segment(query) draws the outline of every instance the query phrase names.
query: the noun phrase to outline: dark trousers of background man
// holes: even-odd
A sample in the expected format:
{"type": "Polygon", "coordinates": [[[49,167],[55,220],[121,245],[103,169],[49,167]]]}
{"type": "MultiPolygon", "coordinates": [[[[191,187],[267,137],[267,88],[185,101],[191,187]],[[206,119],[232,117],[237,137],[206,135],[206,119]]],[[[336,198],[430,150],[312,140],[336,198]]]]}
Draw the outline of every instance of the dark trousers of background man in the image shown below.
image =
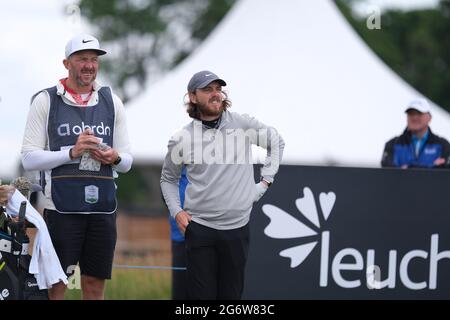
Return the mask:
{"type": "Polygon", "coordinates": [[[185,236],[186,240],[187,266],[188,298],[198,300],[204,299],[209,300],[219,299],[220,300],[236,300],[241,299],[244,283],[245,265],[247,260],[249,243],[249,224],[237,229],[227,230],[216,230],[191,221],[186,230],[185,236]]]}
{"type": "MultiPolygon", "coordinates": [[[[172,271],[172,300],[185,300],[188,298],[187,293],[187,274],[186,270],[179,270],[177,269],[172,271]]],[[[186,254],[185,241],[178,241],[172,240],[172,266],[178,268],[186,268],[186,254]]]]}

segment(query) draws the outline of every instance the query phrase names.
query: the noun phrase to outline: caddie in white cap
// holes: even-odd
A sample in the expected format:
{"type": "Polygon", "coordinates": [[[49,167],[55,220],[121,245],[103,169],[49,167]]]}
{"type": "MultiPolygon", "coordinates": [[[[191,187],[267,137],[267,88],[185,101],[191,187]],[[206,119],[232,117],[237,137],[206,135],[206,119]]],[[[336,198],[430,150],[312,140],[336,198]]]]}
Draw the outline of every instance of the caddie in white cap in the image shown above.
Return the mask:
{"type": "Polygon", "coordinates": [[[80,34],[75,36],[67,42],[65,49],[65,58],[63,62],[65,67],[69,72],[69,77],[66,82],[68,86],[73,88],[82,93],[88,93],[92,90],[92,86],[98,71],[98,56],[106,54],[106,51],[100,48],[99,41],[93,36],[85,34],[80,34]]]}
{"type": "Polygon", "coordinates": [[[123,173],[130,170],[132,162],[124,107],[122,102],[112,91],[110,87],[102,86],[95,80],[99,67],[99,56],[106,54],[95,37],[87,34],[78,34],[68,41],[65,47],[65,56],[63,63],[68,72],[68,76],[60,80],[52,87],[42,90],[33,96],[24,135],[22,149],[22,163],[25,170],[36,170],[41,172],[43,189],[45,196],[44,213],[51,239],[66,277],[52,278],[49,299],[63,299],[68,278],[74,270],[73,266],[79,264],[81,271],[81,287],[84,299],[104,299],[105,279],[111,279],[112,265],[117,234],[116,227],[116,186],[114,182],[115,173],[123,173]]]}
{"type": "Polygon", "coordinates": [[[450,167],[450,145],[447,140],[434,134],[431,130],[429,126],[431,119],[431,107],[427,100],[423,98],[417,98],[408,103],[405,110],[407,114],[407,126],[402,135],[395,137],[386,143],[381,163],[382,167],[392,167],[409,168],[413,167],[438,168],[450,167]]]}
{"type": "Polygon", "coordinates": [[[100,48],[99,41],[94,37],[90,35],[86,34],[79,34],[74,37],[66,43],[65,52],[65,58],[69,58],[73,53],[85,50],[91,50],[97,52],[98,55],[103,55],[107,53],[106,51],[100,48]]]}

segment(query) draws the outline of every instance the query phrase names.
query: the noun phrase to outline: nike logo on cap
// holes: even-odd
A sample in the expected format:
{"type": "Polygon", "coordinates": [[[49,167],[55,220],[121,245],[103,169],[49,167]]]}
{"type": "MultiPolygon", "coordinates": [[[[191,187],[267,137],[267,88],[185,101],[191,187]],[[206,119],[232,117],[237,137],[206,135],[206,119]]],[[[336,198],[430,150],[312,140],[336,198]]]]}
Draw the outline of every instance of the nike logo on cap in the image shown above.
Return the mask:
{"type": "Polygon", "coordinates": [[[206,77],[208,77],[212,75],[213,74],[205,74],[206,77]]]}
{"type": "Polygon", "coordinates": [[[84,40],[83,38],[82,43],[86,43],[94,41],[95,40],[90,39],[92,40],[84,40]]]}

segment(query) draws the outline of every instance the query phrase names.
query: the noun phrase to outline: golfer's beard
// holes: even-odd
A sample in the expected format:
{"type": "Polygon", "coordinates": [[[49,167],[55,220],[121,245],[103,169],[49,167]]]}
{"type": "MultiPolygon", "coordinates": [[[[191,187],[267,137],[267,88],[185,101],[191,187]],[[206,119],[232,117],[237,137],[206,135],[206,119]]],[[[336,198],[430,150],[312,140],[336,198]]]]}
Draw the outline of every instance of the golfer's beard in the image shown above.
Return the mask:
{"type": "Polygon", "coordinates": [[[207,104],[203,104],[199,103],[197,105],[200,111],[203,116],[213,117],[217,117],[220,116],[220,115],[224,109],[223,104],[223,102],[222,102],[220,107],[217,111],[215,108],[209,108],[207,104]]]}

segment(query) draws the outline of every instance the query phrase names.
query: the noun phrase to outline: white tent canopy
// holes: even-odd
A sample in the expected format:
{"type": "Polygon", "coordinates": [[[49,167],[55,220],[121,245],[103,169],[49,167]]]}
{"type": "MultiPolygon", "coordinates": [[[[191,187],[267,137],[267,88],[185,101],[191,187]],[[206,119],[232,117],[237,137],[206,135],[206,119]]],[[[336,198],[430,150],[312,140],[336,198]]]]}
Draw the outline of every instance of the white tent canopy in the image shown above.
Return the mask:
{"type": "MultiPolygon", "coordinates": [[[[161,162],[167,150],[168,139],[178,129],[190,121],[183,105],[183,99],[189,79],[198,70],[211,70],[228,82],[226,89],[233,104],[231,111],[250,114],[261,121],[278,129],[286,143],[283,163],[310,164],[334,164],[346,166],[379,166],[384,143],[393,136],[400,134],[406,125],[405,107],[409,100],[422,96],[389,69],[367,46],[353,30],[331,0],[310,1],[306,0],[240,0],[215,30],[197,50],[180,65],[129,105],[128,118],[131,139],[136,160],[161,162]]],[[[447,112],[434,105],[431,127],[439,135],[450,138],[450,117],[447,112]]]]}

